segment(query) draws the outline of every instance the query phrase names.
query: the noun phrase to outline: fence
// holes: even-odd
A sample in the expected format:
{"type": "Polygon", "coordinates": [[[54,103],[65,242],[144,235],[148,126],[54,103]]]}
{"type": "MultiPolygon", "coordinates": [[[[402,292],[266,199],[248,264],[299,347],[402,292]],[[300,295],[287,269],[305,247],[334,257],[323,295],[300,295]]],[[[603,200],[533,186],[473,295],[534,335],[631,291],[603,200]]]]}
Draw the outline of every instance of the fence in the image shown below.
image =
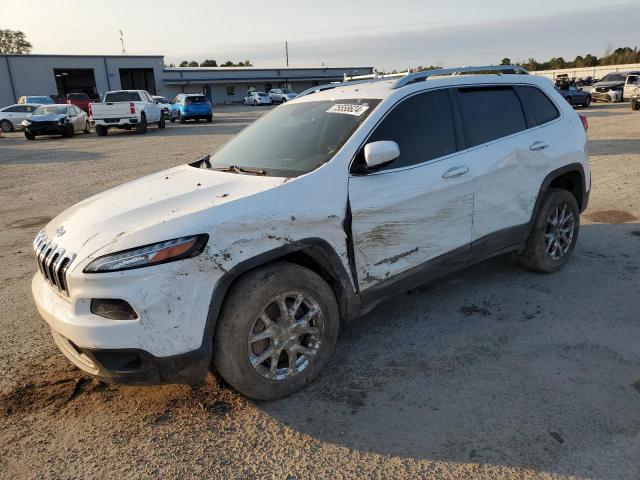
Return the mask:
{"type": "Polygon", "coordinates": [[[634,64],[610,65],[604,66],[586,67],[550,70],[538,71],[530,71],[531,74],[542,76],[555,80],[559,74],[566,74],[570,77],[583,78],[590,76],[597,79],[600,79],[606,75],[613,72],[635,70],[640,71],[640,63],[634,64]]]}

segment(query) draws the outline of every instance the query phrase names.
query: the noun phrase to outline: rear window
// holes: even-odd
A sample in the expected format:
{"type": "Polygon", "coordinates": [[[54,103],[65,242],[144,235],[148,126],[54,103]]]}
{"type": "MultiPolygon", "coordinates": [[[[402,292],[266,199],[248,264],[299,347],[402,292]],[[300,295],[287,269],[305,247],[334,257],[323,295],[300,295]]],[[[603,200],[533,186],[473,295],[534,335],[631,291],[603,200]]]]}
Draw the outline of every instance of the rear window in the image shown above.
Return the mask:
{"type": "Polygon", "coordinates": [[[189,96],[185,98],[185,104],[201,103],[205,103],[207,102],[206,97],[202,96],[189,96]]]}
{"type": "Polygon", "coordinates": [[[138,92],[131,92],[123,91],[121,92],[112,92],[105,95],[104,102],[127,102],[142,101],[138,92]]]}
{"type": "Polygon", "coordinates": [[[460,100],[460,105],[467,133],[467,143],[469,147],[481,144],[522,131],[527,128],[523,111],[517,95],[511,87],[491,87],[487,88],[459,88],[460,100]]]}
{"type": "Polygon", "coordinates": [[[522,102],[523,107],[533,122],[535,126],[544,124],[558,117],[559,112],[551,100],[541,91],[535,87],[525,86],[516,86],[515,89],[522,102]]]}
{"type": "Polygon", "coordinates": [[[72,94],[68,94],[68,98],[71,100],[89,100],[89,96],[83,93],[74,93],[72,94]]]}

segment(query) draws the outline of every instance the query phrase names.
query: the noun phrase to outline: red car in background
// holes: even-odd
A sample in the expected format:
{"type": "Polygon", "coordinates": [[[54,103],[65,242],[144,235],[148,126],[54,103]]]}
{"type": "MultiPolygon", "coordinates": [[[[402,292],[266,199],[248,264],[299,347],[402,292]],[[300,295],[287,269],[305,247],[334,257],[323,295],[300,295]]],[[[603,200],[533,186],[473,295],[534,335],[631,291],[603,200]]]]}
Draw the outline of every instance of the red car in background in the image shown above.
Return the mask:
{"type": "Polygon", "coordinates": [[[65,95],[65,103],[75,105],[83,110],[88,113],[89,109],[89,105],[91,101],[90,97],[85,93],[70,93],[65,95]]]}

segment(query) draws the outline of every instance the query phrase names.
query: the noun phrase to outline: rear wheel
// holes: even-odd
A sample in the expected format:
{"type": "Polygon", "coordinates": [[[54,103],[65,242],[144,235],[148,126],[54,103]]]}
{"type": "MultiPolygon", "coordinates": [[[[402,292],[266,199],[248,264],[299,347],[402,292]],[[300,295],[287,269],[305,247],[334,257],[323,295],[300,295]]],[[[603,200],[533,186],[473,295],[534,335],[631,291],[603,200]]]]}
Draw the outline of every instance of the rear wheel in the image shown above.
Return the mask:
{"type": "Polygon", "coordinates": [[[634,111],[640,110],[640,101],[632,101],[631,104],[631,109],[634,111]]]}
{"type": "Polygon", "coordinates": [[[585,107],[589,107],[591,103],[591,95],[587,96],[583,105],[585,107]]]}
{"type": "Polygon", "coordinates": [[[9,132],[13,131],[14,128],[12,123],[9,121],[5,119],[5,120],[0,121],[0,129],[4,132],[9,132]]]}
{"type": "Polygon", "coordinates": [[[146,116],[144,113],[141,116],[140,122],[137,127],[137,132],[141,134],[146,134],[148,128],[146,116]]]}
{"type": "Polygon", "coordinates": [[[544,273],[551,273],[560,270],[568,261],[575,247],[579,232],[580,225],[579,210],[577,202],[574,196],[565,189],[550,189],[543,202],[526,243],[525,251],[519,258],[521,263],[526,267],[532,270],[544,273]]]}
{"type": "Polygon", "coordinates": [[[324,280],[314,272],[297,265],[286,263],[277,263],[254,271],[246,275],[236,283],[227,297],[220,317],[214,345],[214,365],[225,380],[248,397],[265,400],[283,397],[302,388],[319,374],[328,362],[335,346],[339,328],[339,313],[333,292],[324,280]]]}
{"type": "Polygon", "coordinates": [[[100,125],[96,125],[95,128],[96,132],[98,136],[106,136],[108,133],[108,128],[104,126],[100,125]]]}

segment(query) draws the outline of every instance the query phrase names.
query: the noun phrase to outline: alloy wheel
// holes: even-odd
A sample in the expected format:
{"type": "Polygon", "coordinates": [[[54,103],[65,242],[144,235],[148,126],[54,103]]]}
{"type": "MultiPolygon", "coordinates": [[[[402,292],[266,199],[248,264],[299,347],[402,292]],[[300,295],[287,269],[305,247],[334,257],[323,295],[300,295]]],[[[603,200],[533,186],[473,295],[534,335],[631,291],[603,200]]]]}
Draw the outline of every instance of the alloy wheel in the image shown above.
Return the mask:
{"type": "Polygon", "coordinates": [[[548,217],[545,232],[545,252],[554,260],[558,260],[566,254],[570,248],[575,234],[575,218],[573,214],[566,203],[564,203],[554,207],[548,217]]]}
{"type": "Polygon", "coordinates": [[[277,296],[269,301],[254,321],[249,331],[248,342],[248,349],[249,361],[258,374],[270,380],[285,380],[305,370],[313,361],[321,346],[324,327],[324,320],[322,311],[317,301],[309,296],[297,291],[292,291],[277,296]]]}

